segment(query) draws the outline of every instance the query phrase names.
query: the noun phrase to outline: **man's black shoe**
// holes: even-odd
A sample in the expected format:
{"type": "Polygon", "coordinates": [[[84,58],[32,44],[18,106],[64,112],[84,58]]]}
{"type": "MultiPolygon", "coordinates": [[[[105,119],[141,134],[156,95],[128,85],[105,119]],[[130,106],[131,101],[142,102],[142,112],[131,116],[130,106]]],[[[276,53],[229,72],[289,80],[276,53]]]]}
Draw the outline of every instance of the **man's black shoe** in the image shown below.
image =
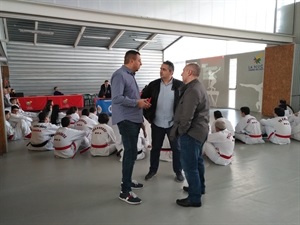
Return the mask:
{"type": "MultiPolygon", "coordinates": [[[[189,187],[187,186],[183,186],[183,190],[186,192],[190,191],[189,190],[189,187]]],[[[204,195],[205,194],[205,190],[202,190],[202,193],[200,194],[204,195]]]]}
{"type": "Polygon", "coordinates": [[[149,171],[147,175],[145,176],[145,180],[149,180],[154,176],[156,175],[156,172],[149,171]]]}
{"type": "Polygon", "coordinates": [[[185,178],[183,176],[181,172],[180,172],[176,174],[175,179],[176,182],[183,182],[185,178]]]}
{"type": "Polygon", "coordinates": [[[186,199],[177,199],[176,202],[177,204],[183,207],[201,207],[201,202],[197,203],[190,202],[188,199],[189,198],[184,198],[186,199]]]}

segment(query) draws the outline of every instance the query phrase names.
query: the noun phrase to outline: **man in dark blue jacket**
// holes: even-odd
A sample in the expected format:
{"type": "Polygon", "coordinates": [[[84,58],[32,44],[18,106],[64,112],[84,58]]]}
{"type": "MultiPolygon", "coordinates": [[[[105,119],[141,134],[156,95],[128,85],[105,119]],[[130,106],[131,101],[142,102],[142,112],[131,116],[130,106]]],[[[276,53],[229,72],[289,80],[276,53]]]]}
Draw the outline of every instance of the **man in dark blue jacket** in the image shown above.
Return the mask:
{"type": "Polygon", "coordinates": [[[175,180],[179,182],[183,182],[184,178],[182,174],[182,169],[180,161],[180,154],[179,147],[177,138],[171,142],[169,137],[170,131],[173,125],[174,114],[177,104],[179,100],[179,93],[178,88],[184,83],[174,78],[173,77],[174,67],[173,63],[169,61],[165,61],[161,66],[160,71],[160,79],[155,80],[151,82],[146,86],[142,92],[141,98],[147,98],[150,102],[152,106],[148,109],[144,109],[144,115],[151,125],[152,143],[152,147],[150,155],[150,168],[148,173],[145,177],[145,180],[150,180],[154,176],[155,176],[158,170],[159,164],[160,151],[162,147],[165,136],[167,134],[170,144],[173,155],[173,170],[175,173],[175,180]]]}

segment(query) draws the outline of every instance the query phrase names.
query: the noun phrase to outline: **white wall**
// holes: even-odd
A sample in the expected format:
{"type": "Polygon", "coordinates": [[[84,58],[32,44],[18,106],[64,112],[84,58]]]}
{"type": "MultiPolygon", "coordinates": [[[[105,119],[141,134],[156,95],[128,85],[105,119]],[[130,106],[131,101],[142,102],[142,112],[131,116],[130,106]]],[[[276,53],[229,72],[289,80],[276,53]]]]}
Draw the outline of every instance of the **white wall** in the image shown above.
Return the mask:
{"type": "Polygon", "coordinates": [[[264,50],[266,46],[265,44],[248,43],[242,42],[228,41],[207,39],[184,37],[174,44],[169,48],[164,51],[164,60],[169,60],[174,63],[175,67],[174,77],[181,79],[181,73],[186,61],[193,59],[205,58],[223,55],[239,54],[240,53],[256,51],[264,50]]]}
{"type": "Polygon", "coordinates": [[[247,30],[268,32],[272,33],[274,26],[275,10],[276,0],[217,0],[213,1],[201,0],[169,0],[167,1],[159,0],[80,0],[30,0],[33,2],[48,3],[72,7],[96,10],[107,12],[127,14],[131,15],[154,18],[202,24],[230,28],[243,29],[247,30]]]}

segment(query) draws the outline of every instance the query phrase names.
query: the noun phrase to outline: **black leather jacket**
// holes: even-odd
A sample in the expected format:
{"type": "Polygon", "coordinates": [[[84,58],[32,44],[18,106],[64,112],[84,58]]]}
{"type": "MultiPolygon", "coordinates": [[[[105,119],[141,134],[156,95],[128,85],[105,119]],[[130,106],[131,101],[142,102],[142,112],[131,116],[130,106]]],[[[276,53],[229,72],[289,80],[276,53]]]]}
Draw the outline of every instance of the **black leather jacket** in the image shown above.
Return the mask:
{"type": "MultiPolygon", "coordinates": [[[[157,102],[160,90],[161,79],[157,79],[151,82],[143,89],[142,93],[141,98],[151,98],[151,106],[149,109],[145,109],[143,110],[144,114],[144,116],[151,124],[155,117],[156,106],[157,108],[157,102]]],[[[174,113],[179,100],[179,88],[183,83],[183,82],[177,79],[173,78],[172,90],[174,90],[174,108],[173,106],[174,113]]]]}

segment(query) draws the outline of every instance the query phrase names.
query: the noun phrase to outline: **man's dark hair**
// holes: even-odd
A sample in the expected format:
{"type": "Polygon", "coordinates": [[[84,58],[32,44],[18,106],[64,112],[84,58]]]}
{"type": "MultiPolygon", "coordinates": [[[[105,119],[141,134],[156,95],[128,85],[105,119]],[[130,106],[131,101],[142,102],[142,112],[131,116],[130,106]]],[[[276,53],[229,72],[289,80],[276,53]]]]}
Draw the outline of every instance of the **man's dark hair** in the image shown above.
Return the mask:
{"type": "Polygon", "coordinates": [[[249,115],[250,113],[250,108],[246,106],[243,107],[242,108],[241,106],[240,111],[246,115],[249,115]]]}
{"type": "Polygon", "coordinates": [[[87,116],[89,116],[89,110],[85,108],[86,109],[83,109],[81,114],[87,116]]]}
{"type": "Polygon", "coordinates": [[[57,88],[57,86],[55,86],[54,89],[55,91],[57,88]]]}
{"type": "Polygon", "coordinates": [[[168,65],[170,71],[174,72],[174,64],[170,61],[167,61],[163,62],[163,64],[168,65]]]}
{"type": "Polygon", "coordinates": [[[126,52],[124,59],[124,64],[128,64],[132,58],[133,59],[135,60],[136,59],[136,55],[140,55],[141,54],[137,51],[133,50],[130,50],[126,52]]]}
{"type": "Polygon", "coordinates": [[[284,109],[280,107],[276,107],[275,109],[274,107],[274,112],[277,116],[281,117],[285,115],[285,110],[284,109]]]}
{"type": "Polygon", "coordinates": [[[219,110],[215,110],[217,111],[214,111],[214,117],[215,119],[222,118],[223,117],[221,112],[219,110]]]}
{"type": "Polygon", "coordinates": [[[61,123],[62,127],[68,127],[70,123],[70,118],[66,116],[67,117],[63,117],[61,120],[61,123]]]}
{"type": "Polygon", "coordinates": [[[109,120],[109,116],[105,113],[100,113],[98,117],[98,122],[101,124],[107,124],[109,120]]]}
{"type": "Polygon", "coordinates": [[[10,112],[7,110],[5,110],[5,115],[9,114],[10,112]]]}

